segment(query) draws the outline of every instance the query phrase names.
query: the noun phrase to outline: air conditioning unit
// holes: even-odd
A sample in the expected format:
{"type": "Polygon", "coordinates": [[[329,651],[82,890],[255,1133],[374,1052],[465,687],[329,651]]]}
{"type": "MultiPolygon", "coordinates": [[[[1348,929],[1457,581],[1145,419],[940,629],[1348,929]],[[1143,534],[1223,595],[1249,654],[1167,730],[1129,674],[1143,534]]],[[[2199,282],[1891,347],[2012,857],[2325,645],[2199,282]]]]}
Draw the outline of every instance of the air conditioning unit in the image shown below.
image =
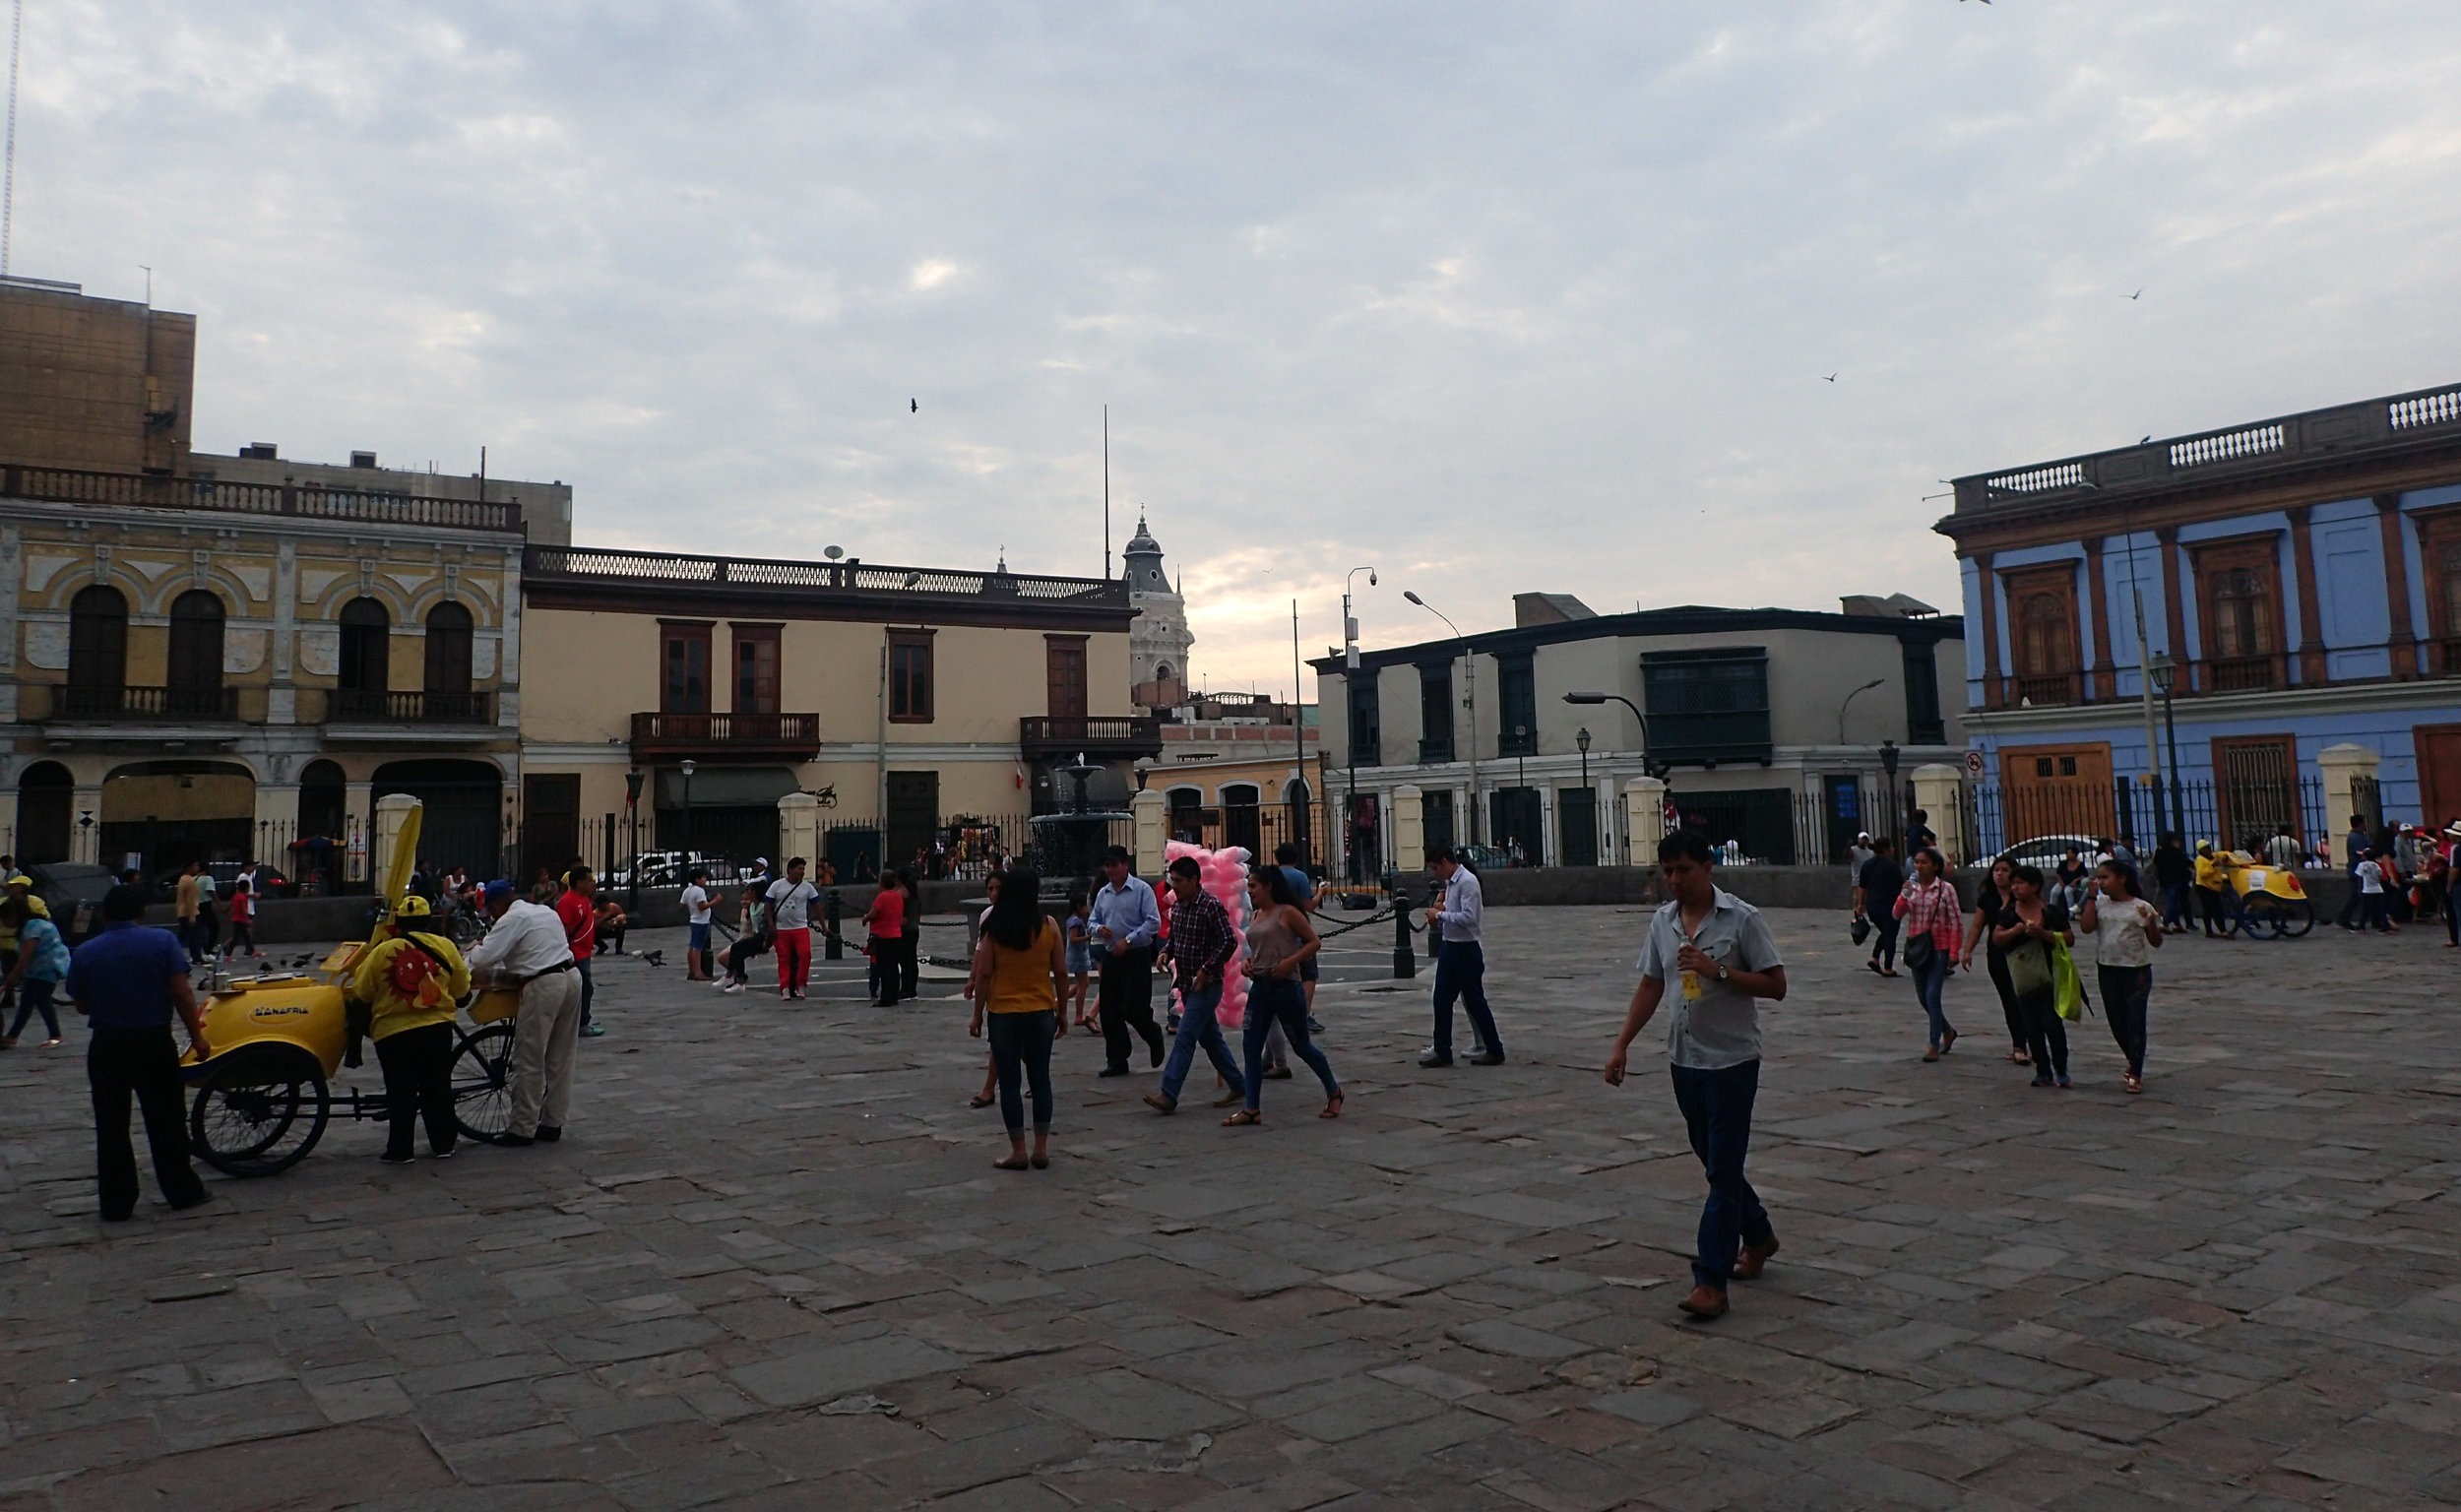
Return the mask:
{"type": "Polygon", "coordinates": [[[349,463],[350,468],[372,470],[377,467],[377,454],[372,451],[355,451],[350,452],[349,463]]]}

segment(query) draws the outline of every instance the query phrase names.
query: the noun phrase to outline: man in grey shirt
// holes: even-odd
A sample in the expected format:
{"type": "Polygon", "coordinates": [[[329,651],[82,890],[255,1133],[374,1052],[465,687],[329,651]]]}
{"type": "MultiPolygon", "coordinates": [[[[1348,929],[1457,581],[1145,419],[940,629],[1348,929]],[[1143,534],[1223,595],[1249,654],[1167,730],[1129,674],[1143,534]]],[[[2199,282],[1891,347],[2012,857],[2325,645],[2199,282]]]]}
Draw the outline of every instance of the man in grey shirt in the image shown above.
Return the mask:
{"type": "Polygon", "coordinates": [[[1622,1085],[1630,1045],[1667,997],[1671,977],[1677,984],[1667,1035],[1672,1081],[1693,1149],[1704,1166],[1710,1188],[1699,1226],[1692,1292],[1677,1306],[1703,1321],[1726,1313],[1730,1279],[1755,1280],[1779,1246],[1766,1211],[1743,1173],[1761,1056],[1755,1000],[1783,1001],[1788,987],[1782,958],[1757,909],[1714,887],[1710,844],[1698,832],[1682,831],[1660,842],[1660,868],[1672,900],[1657,910],[1637,965],[1642,976],[1603,1075],[1609,1085],[1622,1085]]]}

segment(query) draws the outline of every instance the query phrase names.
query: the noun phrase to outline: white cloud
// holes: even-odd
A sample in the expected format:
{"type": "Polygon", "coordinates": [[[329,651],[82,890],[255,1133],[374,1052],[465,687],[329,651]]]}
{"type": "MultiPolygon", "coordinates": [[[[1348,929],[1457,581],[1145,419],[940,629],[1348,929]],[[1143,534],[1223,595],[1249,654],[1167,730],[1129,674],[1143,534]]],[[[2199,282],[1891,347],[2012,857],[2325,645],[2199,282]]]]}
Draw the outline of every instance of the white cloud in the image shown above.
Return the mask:
{"type": "Polygon", "coordinates": [[[1954,5],[1941,0],[1808,0],[1795,7],[1009,6],[935,0],[808,8],[779,0],[52,0],[29,10],[15,267],[133,297],[151,262],[160,303],[201,314],[199,445],[278,437],[291,456],[410,456],[574,482],[585,539],[979,564],[1003,540],[1018,568],[1092,573],[1101,562],[1099,410],[1111,405],[1115,547],[1141,500],[1193,596],[1199,672],[1288,687],[1288,598],[1300,597],[1306,649],[1334,641],[1340,572],[1362,561],[1385,569],[1359,608],[1371,644],[1439,629],[1399,596],[1414,587],[1470,629],[1507,622],[1514,590],[1576,592],[1602,610],[1644,600],[1829,605],[1845,591],[1956,596],[1933,478],[2451,379],[2461,229],[2461,12],[2379,0],[1954,5]]]}

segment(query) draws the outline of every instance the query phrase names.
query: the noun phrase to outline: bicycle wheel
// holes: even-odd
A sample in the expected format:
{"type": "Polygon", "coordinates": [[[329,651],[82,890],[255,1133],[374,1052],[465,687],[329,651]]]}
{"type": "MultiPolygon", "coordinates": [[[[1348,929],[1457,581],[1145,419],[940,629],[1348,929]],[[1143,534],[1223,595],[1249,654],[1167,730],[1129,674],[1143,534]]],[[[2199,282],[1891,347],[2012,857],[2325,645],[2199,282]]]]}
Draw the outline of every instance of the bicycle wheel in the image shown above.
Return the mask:
{"type": "Polygon", "coordinates": [[[510,1127],[512,1111],[511,1074],[515,1040],[515,1020],[505,1019],[489,1024],[462,1038],[454,1059],[452,1080],[455,1121],[465,1136],[487,1143],[499,1143],[510,1127]]]}
{"type": "Polygon", "coordinates": [[[197,1156],[224,1173],[241,1177],[267,1176],[285,1170],[305,1157],[320,1140],[329,1118],[327,1091],[321,1068],[304,1050],[245,1047],[214,1062],[197,1086],[190,1116],[191,1141],[197,1156]]]}
{"type": "Polygon", "coordinates": [[[2285,937],[2294,938],[2304,936],[2314,925],[2314,914],[2312,903],[2304,898],[2285,901],[2281,906],[2282,932],[2285,937]]]}
{"type": "Polygon", "coordinates": [[[2240,930],[2250,938],[2283,938],[2286,928],[2283,901],[2268,894],[2252,893],[2241,900],[2240,930]]]}

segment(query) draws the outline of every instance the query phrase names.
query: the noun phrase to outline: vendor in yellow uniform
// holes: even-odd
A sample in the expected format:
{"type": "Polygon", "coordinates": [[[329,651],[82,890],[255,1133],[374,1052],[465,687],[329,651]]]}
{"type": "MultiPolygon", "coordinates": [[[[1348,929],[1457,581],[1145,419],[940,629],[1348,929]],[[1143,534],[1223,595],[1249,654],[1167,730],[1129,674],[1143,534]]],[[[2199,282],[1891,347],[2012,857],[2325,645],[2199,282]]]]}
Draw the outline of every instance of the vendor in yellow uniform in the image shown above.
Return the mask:
{"type": "MultiPolygon", "coordinates": [[[[51,916],[47,907],[40,898],[32,893],[32,878],[21,873],[7,876],[4,886],[8,896],[21,902],[33,916],[48,920],[51,916]]],[[[0,976],[14,971],[20,950],[18,928],[0,915],[0,976]]],[[[16,988],[0,989],[0,1011],[4,1011],[11,1005],[16,988]]]]}
{"type": "Polygon", "coordinates": [[[457,1133],[451,1086],[457,1003],[470,990],[470,971],[458,949],[443,934],[428,932],[434,921],[426,900],[412,895],[402,899],[355,965],[348,996],[371,1007],[371,1029],[384,1078],[391,1131],[383,1163],[400,1166],[414,1161],[413,1130],[423,1114],[432,1157],[443,1160],[453,1155],[457,1133]]]}
{"type": "Polygon", "coordinates": [[[2204,932],[2207,937],[2227,937],[2233,932],[2239,909],[2227,854],[2217,855],[2212,842],[2200,841],[2197,845],[2193,867],[2193,885],[2203,914],[2204,932]]]}

